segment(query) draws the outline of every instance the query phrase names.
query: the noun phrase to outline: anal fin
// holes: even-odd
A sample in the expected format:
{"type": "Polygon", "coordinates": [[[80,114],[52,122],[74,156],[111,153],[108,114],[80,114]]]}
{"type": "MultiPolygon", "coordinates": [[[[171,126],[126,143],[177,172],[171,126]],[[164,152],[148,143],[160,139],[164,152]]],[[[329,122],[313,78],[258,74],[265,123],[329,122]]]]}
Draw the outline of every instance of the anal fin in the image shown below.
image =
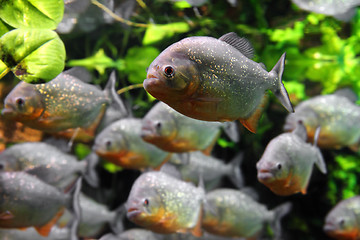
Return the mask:
{"type": "Polygon", "coordinates": [[[38,233],[42,236],[48,236],[50,232],[53,225],[55,225],[59,218],[63,215],[64,211],[64,208],[62,208],[49,222],[42,226],[34,226],[34,227],[38,233]]]}
{"type": "Polygon", "coordinates": [[[203,234],[201,226],[202,224],[201,225],[202,221],[202,209],[200,209],[200,213],[198,219],[198,220],[194,228],[192,229],[191,230],[192,235],[196,236],[197,237],[201,237],[203,234]]]}
{"type": "Polygon", "coordinates": [[[268,101],[268,95],[269,94],[265,93],[260,103],[256,109],[252,114],[251,116],[245,119],[239,119],[239,120],[243,126],[247,128],[250,131],[254,133],[256,133],[258,122],[268,101]]]}

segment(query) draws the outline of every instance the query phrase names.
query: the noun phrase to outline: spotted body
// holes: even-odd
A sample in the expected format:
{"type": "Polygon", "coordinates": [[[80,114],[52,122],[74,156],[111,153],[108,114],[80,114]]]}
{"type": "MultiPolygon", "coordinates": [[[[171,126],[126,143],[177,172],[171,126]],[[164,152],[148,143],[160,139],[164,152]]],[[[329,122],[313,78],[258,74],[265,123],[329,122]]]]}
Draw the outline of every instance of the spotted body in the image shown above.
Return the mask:
{"type": "Polygon", "coordinates": [[[330,210],[325,219],[324,230],[326,234],[335,239],[342,240],[355,240],[360,238],[360,196],[356,196],[354,197],[340,201],[334,208],[330,210]]]}
{"type": "Polygon", "coordinates": [[[152,95],[183,114],[196,119],[208,121],[230,121],[238,119],[250,130],[254,132],[262,108],[265,103],[265,91],[270,89],[289,112],[293,111],[287,92],[281,81],[284,65],[285,53],[280,59],[271,72],[266,71],[262,65],[251,60],[253,56],[253,49],[247,40],[239,37],[234,33],[229,33],[218,39],[207,37],[190,37],[173,44],[163,51],[150,65],[147,72],[147,77],[144,81],[144,88],[152,95]]]}
{"type": "MultiPolygon", "coordinates": [[[[230,189],[216,189],[206,194],[203,215],[202,226],[207,232],[218,235],[229,237],[242,237],[249,238],[256,237],[261,231],[264,228],[265,224],[279,222],[282,217],[290,211],[291,204],[286,203],[273,210],[269,210],[263,205],[257,202],[241,191],[230,189]]],[[[279,234],[280,229],[273,229],[279,234]]],[[[276,224],[274,225],[281,226],[276,224]]]]}
{"type": "Polygon", "coordinates": [[[84,175],[85,177],[91,185],[96,186],[98,181],[96,172],[95,171],[95,166],[98,160],[96,156],[94,155],[82,161],[78,161],[76,157],[72,155],[63,152],[57,148],[49,144],[40,142],[29,142],[27,143],[19,143],[8,148],[0,154],[0,165],[1,171],[23,171],[36,176],[43,181],[62,190],[66,190],[80,175],[84,175]]]}
{"type": "Polygon", "coordinates": [[[142,174],[134,183],[130,192],[126,205],[128,219],[133,222],[152,231],[159,233],[170,233],[191,231],[195,235],[201,235],[200,226],[202,203],[205,194],[203,188],[195,186],[172,177],[162,172],[148,172],[142,174]]]}
{"type": "Polygon", "coordinates": [[[353,101],[346,96],[338,93],[327,95],[317,96],[302,102],[295,107],[295,113],[289,114],[286,119],[286,122],[284,126],[284,130],[289,131],[296,127],[296,122],[300,120],[303,122],[307,130],[309,140],[313,139],[317,127],[320,127],[321,129],[318,141],[318,146],[321,148],[336,149],[347,146],[357,151],[360,140],[360,106],[356,105],[353,101]]]}
{"type": "Polygon", "coordinates": [[[109,82],[103,92],[93,85],[84,82],[73,76],[63,72],[50,82],[42,84],[31,84],[24,82],[20,82],[8,95],[3,102],[5,107],[2,111],[3,116],[16,121],[19,121],[32,128],[48,132],[57,132],[77,127],[86,128],[91,128],[94,123],[99,124],[107,105],[111,104],[110,91],[114,91],[115,79],[109,82]]]}
{"type": "Polygon", "coordinates": [[[144,141],[140,136],[142,123],[141,119],[125,118],[113,123],[107,127],[96,137],[93,149],[99,156],[121,167],[132,169],[157,168],[159,167],[171,157],[171,153],[162,150],[151,144],[144,141]]]}
{"type": "Polygon", "coordinates": [[[62,215],[65,208],[72,209],[73,204],[71,195],[65,195],[57,189],[52,186],[45,183],[36,177],[23,172],[0,172],[0,228],[22,228],[33,227],[43,236],[47,236],[59,217],[62,215]]]}
{"type": "Polygon", "coordinates": [[[313,169],[313,165],[316,164],[322,173],[326,174],[326,166],[320,151],[318,147],[306,142],[307,137],[306,128],[302,123],[298,123],[297,129],[290,133],[284,133],[271,140],[267,146],[261,158],[256,166],[258,171],[258,180],[272,190],[275,194],[282,195],[291,195],[299,192],[306,194],[307,189],[313,169]]]}
{"type": "MultiPolygon", "coordinates": [[[[209,154],[221,132],[221,127],[226,128],[228,125],[236,123],[224,123],[203,121],[191,118],[188,117],[176,111],[164,103],[159,101],[145,116],[143,119],[142,126],[141,135],[144,140],[155,145],[163,150],[171,152],[176,152],[203,151],[208,154],[209,154]]],[[[238,140],[238,134],[235,128],[232,128],[230,134],[234,140],[238,140]]]]}

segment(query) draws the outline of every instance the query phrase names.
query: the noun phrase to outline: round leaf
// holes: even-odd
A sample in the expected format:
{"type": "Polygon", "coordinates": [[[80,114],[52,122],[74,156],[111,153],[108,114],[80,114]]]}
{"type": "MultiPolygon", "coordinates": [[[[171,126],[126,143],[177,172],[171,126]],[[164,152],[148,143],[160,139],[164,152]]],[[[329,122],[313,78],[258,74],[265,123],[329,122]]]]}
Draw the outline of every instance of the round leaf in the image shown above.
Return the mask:
{"type": "Polygon", "coordinates": [[[4,0],[0,0],[0,15],[2,20],[8,24],[15,28],[34,28],[51,29],[55,29],[62,19],[64,11],[64,0],[14,0],[8,1],[4,0]]]}
{"type": "Polygon", "coordinates": [[[27,82],[42,80],[48,81],[56,77],[64,68],[65,56],[66,54],[64,44],[55,32],[51,30],[42,29],[34,29],[30,30],[22,29],[16,29],[7,33],[0,38],[0,58],[14,73],[18,78],[27,82]]]}

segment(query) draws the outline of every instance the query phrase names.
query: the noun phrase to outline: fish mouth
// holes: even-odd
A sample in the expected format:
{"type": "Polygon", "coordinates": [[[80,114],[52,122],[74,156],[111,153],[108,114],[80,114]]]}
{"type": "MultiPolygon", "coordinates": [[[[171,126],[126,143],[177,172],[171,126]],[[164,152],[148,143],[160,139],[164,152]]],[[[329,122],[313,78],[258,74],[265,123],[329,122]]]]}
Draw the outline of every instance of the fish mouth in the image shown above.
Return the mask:
{"type": "Polygon", "coordinates": [[[1,115],[5,117],[9,117],[13,116],[15,112],[14,109],[7,107],[1,110],[1,115]]]}
{"type": "Polygon", "coordinates": [[[328,234],[329,234],[335,231],[336,230],[336,226],[332,225],[334,224],[326,223],[324,227],[323,228],[324,232],[328,234]]]}
{"type": "Polygon", "coordinates": [[[141,211],[137,208],[129,208],[127,211],[127,218],[130,220],[134,219],[141,214],[141,211]]]}
{"type": "Polygon", "coordinates": [[[156,134],[156,130],[153,128],[151,124],[144,124],[141,129],[141,135],[140,133],[141,137],[145,140],[148,139],[152,139],[156,134]]]}
{"type": "Polygon", "coordinates": [[[266,182],[271,180],[271,178],[272,180],[274,176],[273,175],[269,170],[265,169],[260,169],[258,172],[257,177],[260,182],[266,182]]]}

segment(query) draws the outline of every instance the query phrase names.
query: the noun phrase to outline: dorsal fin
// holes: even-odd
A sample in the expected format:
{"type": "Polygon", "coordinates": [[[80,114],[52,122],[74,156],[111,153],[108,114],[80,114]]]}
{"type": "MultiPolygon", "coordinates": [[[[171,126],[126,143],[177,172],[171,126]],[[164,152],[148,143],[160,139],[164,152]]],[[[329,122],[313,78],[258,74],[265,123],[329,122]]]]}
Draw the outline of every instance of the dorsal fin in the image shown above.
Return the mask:
{"type": "Polygon", "coordinates": [[[219,40],[223,41],[227,43],[235,48],[239,51],[245,56],[250,59],[252,59],[254,56],[254,50],[250,42],[245,38],[239,37],[236,33],[232,32],[230,32],[220,37],[219,40]]]}

